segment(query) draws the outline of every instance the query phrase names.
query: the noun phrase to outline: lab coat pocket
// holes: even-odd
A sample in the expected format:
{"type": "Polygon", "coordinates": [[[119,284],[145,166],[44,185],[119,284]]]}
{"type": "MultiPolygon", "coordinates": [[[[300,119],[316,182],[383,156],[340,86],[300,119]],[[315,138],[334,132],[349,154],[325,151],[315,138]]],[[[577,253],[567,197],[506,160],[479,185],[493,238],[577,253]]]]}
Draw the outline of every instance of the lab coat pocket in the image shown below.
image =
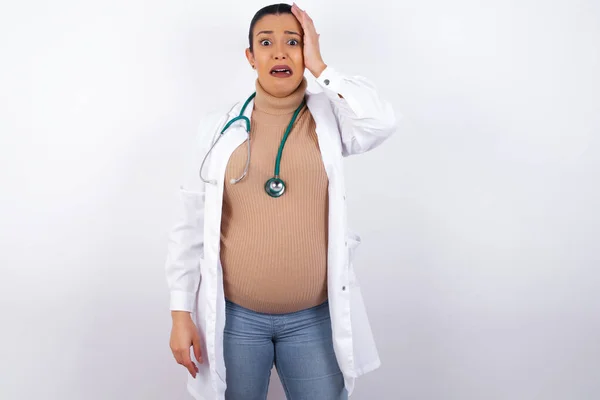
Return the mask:
{"type": "Polygon", "coordinates": [[[180,203],[180,207],[179,209],[180,215],[178,216],[181,223],[185,224],[185,226],[191,228],[190,231],[201,236],[196,238],[201,240],[201,244],[203,244],[203,231],[205,195],[204,191],[198,190],[192,190],[181,185],[179,191],[180,203]]]}
{"type": "Polygon", "coordinates": [[[199,201],[203,203],[204,199],[204,191],[202,190],[196,189],[192,189],[189,187],[181,185],[179,189],[180,195],[181,195],[183,200],[187,200],[185,199],[199,201]]]}
{"type": "Polygon", "coordinates": [[[199,190],[192,190],[184,186],[180,186],[179,193],[181,206],[179,220],[182,235],[180,244],[185,257],[188,264],[189,276],[194,275],[197,283],[195,289],[197,294],[202,278],[201,270],[204,260],[204,192],[199,190]]]}

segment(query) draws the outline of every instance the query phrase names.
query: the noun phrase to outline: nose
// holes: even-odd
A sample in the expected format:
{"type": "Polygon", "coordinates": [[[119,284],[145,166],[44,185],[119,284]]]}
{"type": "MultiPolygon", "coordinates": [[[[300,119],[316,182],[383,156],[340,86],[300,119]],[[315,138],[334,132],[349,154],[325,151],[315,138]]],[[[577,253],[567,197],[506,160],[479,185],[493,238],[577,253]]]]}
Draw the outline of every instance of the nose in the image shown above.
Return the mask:
{"type": "Polygon", "coordinates": [[[277,44],[274,48],[274,57],[276,60],[280,60],[285,59],[287,58],[286,54],[284,50],[284,46],[280,44],[277,44]]]}

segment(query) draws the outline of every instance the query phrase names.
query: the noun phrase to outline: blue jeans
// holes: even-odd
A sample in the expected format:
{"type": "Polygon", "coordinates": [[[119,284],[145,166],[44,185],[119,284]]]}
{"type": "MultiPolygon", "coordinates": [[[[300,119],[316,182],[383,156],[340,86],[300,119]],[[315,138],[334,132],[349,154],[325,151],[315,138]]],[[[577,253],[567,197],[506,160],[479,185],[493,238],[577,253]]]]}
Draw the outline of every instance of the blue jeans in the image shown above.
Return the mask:
{"type": "Polygon", "coordinates": [[[344,384],[343,376],[338,366],[333,347],[331,325],[328,300],[318,306],[296,312],[284,314],[266,314],[253,311],[226,300],[226,321],[224,333],[224,355],[226,370],[227,389],[225,395],[225,400],[266,400],[272,367],[275,365],[288,400],[347,400],[348,396],[344,384]]]}

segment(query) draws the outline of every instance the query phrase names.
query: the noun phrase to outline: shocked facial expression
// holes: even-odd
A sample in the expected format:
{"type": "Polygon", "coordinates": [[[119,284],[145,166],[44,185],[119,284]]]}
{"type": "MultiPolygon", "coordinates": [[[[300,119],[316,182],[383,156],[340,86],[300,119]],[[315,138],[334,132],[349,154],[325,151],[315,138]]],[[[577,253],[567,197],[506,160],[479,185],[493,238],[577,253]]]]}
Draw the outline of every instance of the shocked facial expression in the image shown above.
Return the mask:
{"type": "Polygon", "coordinates": [[[254,66],[258,74],[259,83],[267,92],[276,97],[284,97],[296,90],[303,78],[305,70],[303,52],[303,32],[300,24],[294,15],[285,13],[280,15],[267,15],[257,21],[253,29],[253,50],[246,49],[246,56],[250,64],[254,66]]]}

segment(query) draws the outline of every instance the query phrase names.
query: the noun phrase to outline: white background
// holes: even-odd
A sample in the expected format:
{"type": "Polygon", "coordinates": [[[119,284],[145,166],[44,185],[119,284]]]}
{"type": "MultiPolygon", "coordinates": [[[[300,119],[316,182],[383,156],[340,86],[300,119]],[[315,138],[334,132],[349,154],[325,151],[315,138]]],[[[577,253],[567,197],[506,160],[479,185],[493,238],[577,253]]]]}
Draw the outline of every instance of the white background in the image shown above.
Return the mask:
{"type": "MultiPolygon", "coordinates": [[[[312,1],[299,3],[315,20],[325,61],[342,72],[370,78],[403,118],[396,135],[373,152],[347,160],[349,219],[364,241],[357,253],[357,269],[382,358],[382,368],[358,380],[354,399],[459,400],[591,400],[600,397],[600,147],[600,2],[592,0],[534,1],[312,1]]],[[[185,370],[174,362],[168,346],[170,319],[163,267],[185,149],[189,146],[202,113],[243,99],[253,91],[255,73],[244,58],[249,22],[256,11],[269,2],[247,1],[12,1],[2,0],[0,11],[0,297],[0,398],[4,400],[54,399],[61,400],[185,400],[185,370]]],[[[283,399],[282,389],[274,376],[270,400],[283,399]]]]}

